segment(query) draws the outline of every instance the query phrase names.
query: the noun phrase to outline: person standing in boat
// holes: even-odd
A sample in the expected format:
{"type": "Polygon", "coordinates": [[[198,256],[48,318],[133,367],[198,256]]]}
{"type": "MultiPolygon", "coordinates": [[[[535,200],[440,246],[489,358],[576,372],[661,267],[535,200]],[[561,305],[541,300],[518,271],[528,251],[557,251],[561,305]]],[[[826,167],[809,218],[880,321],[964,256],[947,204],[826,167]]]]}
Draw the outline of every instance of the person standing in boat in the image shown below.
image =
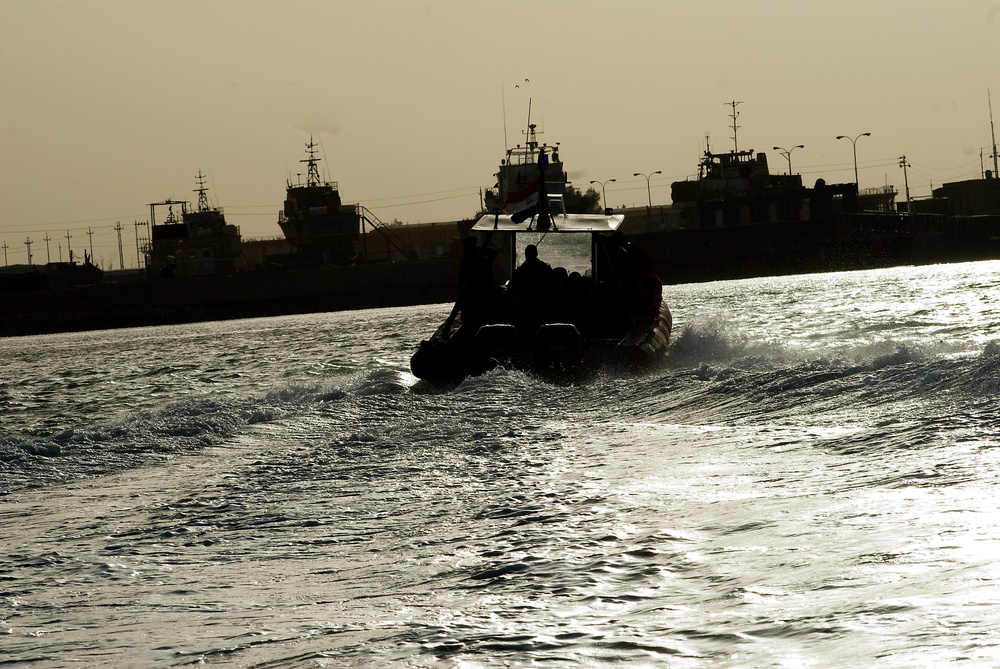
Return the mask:
{"type": "Polygon", "coordinates": [[[532,335],[537,327],[545,321],[547,313],[551,308],[555,293],[557,282],[556,274],[549,264],[539,259],[537,247],[529,244],[524,251],[525,261],[515,269],[506,289],[516,326],[525,329],[532,335]]]}
{"type": "Polygon", "coordinates": [[[533,245],[527,245],[524,250],[525,260],[515,270],[508,286],[508,290],[519,296],[536,296],[549,293],[555,288],[557,281],[556,274],[550,265],[539,258],[537,247],[533,245]]]}

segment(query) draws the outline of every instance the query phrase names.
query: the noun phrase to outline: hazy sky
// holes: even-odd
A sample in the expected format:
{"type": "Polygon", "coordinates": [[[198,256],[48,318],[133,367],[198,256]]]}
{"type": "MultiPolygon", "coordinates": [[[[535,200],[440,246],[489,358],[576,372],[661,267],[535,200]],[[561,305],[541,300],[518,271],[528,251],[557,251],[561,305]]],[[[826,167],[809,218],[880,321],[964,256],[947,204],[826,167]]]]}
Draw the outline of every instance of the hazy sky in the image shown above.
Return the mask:
{"type": "Polygon", "coordinates": [[[933,184],[980,176],[980,151],[992,146],[987,90],[993,93],[996,120],[1000,122],[1000,2],[981,0],[573,0],[427,0],[0,0],[0,233],[10,264],[26,262],[25,238],[31,237],[35,262],[46,261],[45,235],[54,261],[69,242],[80,257],[91,229],[96,257],[119,265],[115,221],[122,222],[126,265],[135,265],[134,221],[148,219],[148,203],[169,198],[193,200],[197,171],[207,174],[210,198],[248,238],[280,236],[276,221],[288,176],[298,173],[310,133],[322,144],[322,174],[338,182],[345,202],[363,204],[384,221],[422,222],[455,220],[475,214],[507,145],[521,141],[531,97],[532,117],[549,143],[558,142],[573,184],[585,191],[590,180],[618,179],[606,189],[613,206],[646,203],[646,180],[632,173],[662,171],[650,181],[653,203],[669,203],[670,182],[693,176],[707,136],[714,151],[733,149],[729,101],[737,100],[739,148],[766,151],[772,171],[787,171],[787,162],[771,147],[805,145],[792,153],[792,166],[806,181],[853,182],[852,143],[834,137],[871,132],[857,142],[861,187],[904,184],[898,158],[906,154],[911,195],[927,196],[933,184]]]}

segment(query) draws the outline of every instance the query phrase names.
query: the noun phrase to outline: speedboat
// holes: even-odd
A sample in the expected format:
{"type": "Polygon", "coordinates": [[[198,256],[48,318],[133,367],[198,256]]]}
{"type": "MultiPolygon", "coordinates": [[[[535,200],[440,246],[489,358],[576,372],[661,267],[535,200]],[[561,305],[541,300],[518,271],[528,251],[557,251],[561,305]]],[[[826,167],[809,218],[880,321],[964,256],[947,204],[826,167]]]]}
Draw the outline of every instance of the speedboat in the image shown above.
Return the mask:
{"type": "Polygon", "coordinates": [[[466,241],[459,297],[447,318],[429,339],[422,341],[410,360],[413,375],[434,385],[453,385],[496,368],[515,369],[560,381],[577,381],[605,369],[635,371],[651,367],[666,354],[672,323],[671,312],[662,298],[662,285],[651,262],[619,231],[625,217],[607,210],[602,214],[568,214],[561,210],[562,197],[542,195],[550,206],[537,209],[534,215],[493,213],[480,217],[466,241]]]}

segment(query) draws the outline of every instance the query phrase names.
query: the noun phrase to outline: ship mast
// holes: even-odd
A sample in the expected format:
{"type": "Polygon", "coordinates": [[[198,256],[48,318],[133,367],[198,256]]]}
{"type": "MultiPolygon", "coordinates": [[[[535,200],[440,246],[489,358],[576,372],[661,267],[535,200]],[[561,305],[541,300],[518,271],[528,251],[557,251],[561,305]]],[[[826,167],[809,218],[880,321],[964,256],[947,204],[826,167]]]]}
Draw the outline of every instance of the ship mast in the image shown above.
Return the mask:
{"type": "Polygon", "coordinates": [[[208,211],[210,207],[207,196],[207,189],[205,186],[205,177],[200,169],[195,181],[199,187],[193,191],[198,193],[198,200],[197,211],[201,212],[208,211]]]}
{"type": "Polygon", "coordinates": [[[318,145],[314,142],[312,135],[310,135],[310,142],[306,145],[309,158],[298,161],[307,163],[307,181],[306,185],[309,187],[319,186],[321,182],[317,164],[319,160],[316,155],[318,145]]]}
{"type": "Polygon", "coordinates": [[[990,92],[988,88],[988,103],[989,107],[991,128],[993,167],[994,167],[993,176],[995,178],[1000,178],[1000,174],[998,174],[998,161],[997,146],[994,127],[992,109],[990,92]]]}
{"type": "Polygon", "coordinates": [[[532,125],[531,120],[531,111],[532,99],[529,98],[528,114],[527,119],[527,128],[525,132],[526,137],[527,159],[531,163],[534,154],[534,150],[537,145],[537,142],[535,132],[535,126],[532,125]]]}
{"type": "Polygon", "coordinates": [[[744,101],[736,101],[735,100],[723,104],[732,107],[733,111],[730,115],[733,121],[732,127],[733,129],[734,153],[738,153],[737,131],[740,126],[737,125],[737,119],[739,115],[738,111],[736,109],[737,105],[742,104],[744,101]]]}

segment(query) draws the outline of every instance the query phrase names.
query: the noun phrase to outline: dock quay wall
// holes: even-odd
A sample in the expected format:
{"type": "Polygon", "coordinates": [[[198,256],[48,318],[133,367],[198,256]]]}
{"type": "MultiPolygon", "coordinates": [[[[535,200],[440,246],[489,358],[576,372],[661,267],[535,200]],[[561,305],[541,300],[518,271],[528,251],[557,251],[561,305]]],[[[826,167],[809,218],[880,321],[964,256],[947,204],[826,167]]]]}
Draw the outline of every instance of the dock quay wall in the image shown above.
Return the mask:
{"type": "Polygon", "coordinates": [[[683,283],[779,275],[867,269],[882,267],[1000,259],[1000,215],[954,216],[927,214],[866,213],[846,213],[818,221],[811,220],[711,228],[626,230],[626,234],[656,263],[659,276],[666,283],[683,283]]]}
{"type": "Polygon", "coordinates": [[[246,272],[223,276],[177,278],[126,283],[109,283],[56,290],[32,291],[0,294],[0,337],[60,332],[162,325],[192,322],[450,302],[456,298],[459,257],[448,256],[432,260],[362,265],[330,266],[299,270],[246,272]]]}

